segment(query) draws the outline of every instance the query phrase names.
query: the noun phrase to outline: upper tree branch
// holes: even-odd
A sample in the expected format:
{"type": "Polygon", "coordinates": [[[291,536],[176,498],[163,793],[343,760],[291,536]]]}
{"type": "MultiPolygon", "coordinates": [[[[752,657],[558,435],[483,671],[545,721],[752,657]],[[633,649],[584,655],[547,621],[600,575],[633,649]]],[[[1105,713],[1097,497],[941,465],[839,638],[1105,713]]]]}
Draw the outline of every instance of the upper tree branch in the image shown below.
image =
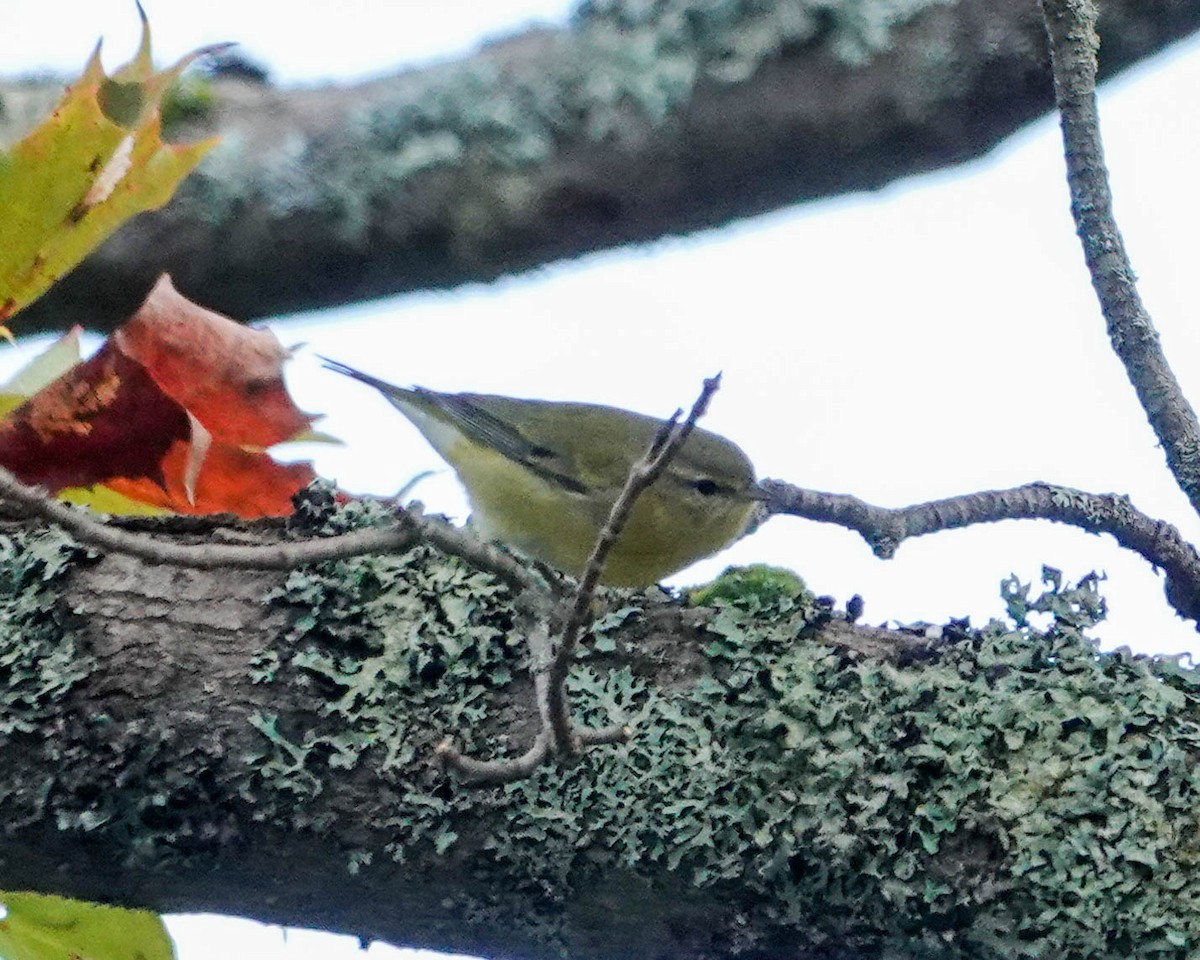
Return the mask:
{"type": "MultiPolygon", "coordinates": [[[[190,297],[239,318],[255,317],[494,277],[585,252],[692,231],[813,198],[866,189],[978,156],[1051,106],[1042,24],[1035,3],[996,0],[894,5],[896,21],[873,37],[882,3],[863,13],[850,2],[827,6],[827,16],[795,17],[799,3],[709,5],[707,18],[656,25],[650,4],[605,4],[637,22],[615,30],[616,15],[588,12],[568,29],[534,31],[483,49],[471,58],[361,85],[290,91],[222,83],[212,124],[225,140],[165,211],[135,220],[21,318],[19,329],[110,328],[135,308],[160,272],[167,270],[190,297]]],[[[1200,27],[1200,4],[1175,0],[1105,0],[1101,73],[1108,76],[1200,27]]],[[[28,88],[1,88],[0,141],[6,118],[24,118],[28,88]]]]}
{"type": "Polygon", "coordinates": [[[1165,453],[1171,471],[1196,510],[1200,513],[1200,422],[1177,381],[1162,350],[1158,335],[1138,293],[1133,270],[1113,213],[1112,198],[1105,166],[1095,88],[1099,42],[1096,27],[1099,14],[1092,0],[1043,0],[1042,6],[1053,59],[1054,84],[1059,107],[1073,214],[1095,290],[1107,324],[1108,334],[1165,453]]]}

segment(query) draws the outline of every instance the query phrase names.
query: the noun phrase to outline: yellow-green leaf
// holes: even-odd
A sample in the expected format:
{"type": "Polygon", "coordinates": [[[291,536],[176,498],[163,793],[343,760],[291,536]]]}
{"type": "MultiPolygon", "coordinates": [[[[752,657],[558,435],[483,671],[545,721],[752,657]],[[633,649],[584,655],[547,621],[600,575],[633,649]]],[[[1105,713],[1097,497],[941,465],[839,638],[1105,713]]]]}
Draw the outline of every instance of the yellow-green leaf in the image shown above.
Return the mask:
{"type": "Polygon", "coordinates": [[[143,43],[133,61],[110,78],[104,74],[97,46],[81,78],[68,89],[50,117],[7,152],[0,154],[0,324],[34,300],[132,215],[162,206],[215,141],[179,146],[162,142],[158,108],[164,93],[199,51],[167,70],[155,73],[150,64],[150,31],[143,16],[143,43]]]}
{"type": "Polygon", "coordinates": [[[0,924],[0,956],[5,960],[66,960],[71,957],[92,960],[171,960],[175,957],[173,945],[160,917],[147,911],[131,910],[36,893],[0,891],[0,903],[5,907],[0,924]]]}
{"type": "MultiPolygon", "coordinates": [[[[170,510],[134,499],[103,485],[97,485],[90,487],[78,487],[64,489],[57,494],[58,499],[80,506],[85,506],[97,512],[117,516],[160,516],[170,514],[170,510]]],[[[4,959],[0,953],[0,960],[4,959]]]]}
{"type": "Polygon", "coordinates": [[[31,361],[17,371],[0,389],[0,416],[8,413],[27,398],[53,381],[80,362],[82,327],[75,326],[31,361]],[[7,405],[10,399],[16,399],[15,403],[7,405]]]}

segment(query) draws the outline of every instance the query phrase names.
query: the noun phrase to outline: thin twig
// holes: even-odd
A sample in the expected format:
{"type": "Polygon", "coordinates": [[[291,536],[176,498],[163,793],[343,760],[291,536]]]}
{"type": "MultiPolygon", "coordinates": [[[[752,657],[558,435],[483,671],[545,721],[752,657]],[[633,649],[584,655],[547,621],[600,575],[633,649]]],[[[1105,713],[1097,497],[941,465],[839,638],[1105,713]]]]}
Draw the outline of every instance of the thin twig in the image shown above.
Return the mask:
{"type": "MultiPolygon", "coordinates": [[[[462,754],[448,736],[436,747],[435,754],[439,762],[473,784],[478,786],[514,782],[529,776],[556,752],[551,749],[552,731],[549,722],[546,693],[549,680],[546,668],[553,654],[545,613],[528,629],[528,637],[532,670],[535,682],[535,697],[539,708],[540,730],[530,748],[523,754],[514,758],[483,761],[462,754]]],[[[580,729],[574,737],[581,746],[616,743],[628,740],[632,732],[626,726],[617,725],[598,729],[580,729]]]]}
{"type": "Polygon", "coordinates": [[[448,737],[435,748],[435,755],[443,765],[479,785],[509,783],[529,777],[550,755],[546,732],[542,731],[537,736],[532,747],[519,757],[497,760],[482,761],[462,754],[448,737]]]}
{"type": "Polygon", "coordinates": [[[945,530],[1010,519],[1042,519],[1068,524],[1094,534],[1107,533],[1166,573],[1167,599],[1182,617],[1200,621],[1200,555],[1173,525],[1146,515],[1133,506],[1128,497],[1115,494],[1099,494],[1038,482],[1008,489],[982,491],[898,508],[878,507],[853,496],[803,489],[780,481],[766,480],[760,484],[770,495],[769,512],[834,523],[860,533],[877,556],[889,559],[904,540],[945,530]]]}
{"type": "Polygon", "coordinates": [[[1137,291],[1135,276],[1113,213],[1112,198],[1104,158],[1096,98],[1097,8],[1093,0],[1043,0],[1042,8],[1051,50],[1056,97],[1060,113],[1073,217],[1110,338],[1165,453],[1170,470],[1196,510],[1200,513],[1200,422],[1182,390],[1161,349],[1160,339],[1137,291]]]}
{"type": "Polygon", "coordinates": [[[579,638],[592,617],[592,599],[607,558],[625,525],[639,496],[656,481],[690,435],[720,385],[720,374],[706,380],[684,423],[678,424],[679,410],[659,431],[646,454],[632,466],[624,486],[615,501],[587,562],[577,587],[554,655],[548,667],[544,713],[548,718],[551,734],[551,746],[557,751],[574,751],[573,730],[565,682],[579,638]]]}
{"type": "MultiPolygon", "coordinates": [[[[548,732],[544,730],[539,733],[530,749],[518,757],[506,759],[482,761],[462,754],[449,737],[438,744],[434,752],[441,764],[478,786],[510,783],[529,777],[552,755],[548,745],[548,732]]],[[[628,741],[632,735],[631,728],[622,724],[594,729],[581,729],[575,734],[581,746],[609,745],[628,741]]]]}
{"type": "Polygon", "coordinates": [[[592,599],[608,556],[626,524],[638,497],[660,476],[688,438],[721,383],[719,375],[706,381],[685,422],[677,423],[682,411],[677,411],[657,433],[645,455],[633,464],[596,540],[572,599],[556,649],[551,646],[548,624],[543,620],[532,627],[528,636],[541,728],[531,747],[517,758],[483,761],[461,754],[448,737],[435,750],[440,763],[476,784],[509,783],[529,776],[552,755],[576,755],[582,747],[627,741],[632,733],[624,724],[594,729],[576,727],[571,719],[566,680],[580,637],[592,618],[592,599]]]}

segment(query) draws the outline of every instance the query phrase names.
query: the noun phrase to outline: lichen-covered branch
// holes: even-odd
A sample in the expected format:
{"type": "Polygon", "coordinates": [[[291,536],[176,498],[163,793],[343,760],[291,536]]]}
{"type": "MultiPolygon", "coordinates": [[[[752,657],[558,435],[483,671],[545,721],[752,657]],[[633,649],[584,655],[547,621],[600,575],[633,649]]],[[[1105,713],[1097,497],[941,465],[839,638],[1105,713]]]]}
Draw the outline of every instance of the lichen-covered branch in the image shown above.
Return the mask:
{"type": "Polygon", "coordinates": [[[771,496],[768,511],[837,524],[860,533],[877,556],[889,559],[904,540],[941,531],[1010,519],[1043,519],[1072,525],[1091,533],[1109,533],[1120,545],[1135,552],[1165,572],[1167,599],[1182,617],[1200,622],[1200,555],[1173,525],[1150,517],[1135,508],[1127,496],[1112,494],[1093,494],[1071,488],[1038,482],[1008,489],[983,491],[897,508],[874,506],[854,496],[803,489],[780,481],[762,481],[771,496]]]}
{"type": "MultiPolygon", "coordinates": [[[[130,314],[163,270],[197,302],[243,319],[491,278],[587,252],[702,229],[813,198],[867,189],[979,156],[1052,105],[1042,23],[1035,3],[1006,0],[774,0],[755,3],[637,2],[584,3],[569,28],[532,31],[486,47],[472,57],[354,86],[291,90],[221,80],[213,85],[214,110],[199,133],[220,132],[225,140],[165,210],[134,221],[18,320],[17,333],[81,324],[107,330],[130,314]]],[[[1110,75],[1200,27],[1200,4],[1104,0],[1101,74],[1110,75]]],[[[35,88],[0,85],[0,142],[34,113],[35,88]]]]}
{"type": "Polygon", "coordinates": [[[1099,14],[1095,0],[1041,0],[1051,50],[1055,88],[1060,114],[1072,210],[1088,267],[1114,349],[1124,365],[1141,404],[1161,444],[1170,469],[1194,508],[1200,513],[1200,422],[1166,359],[1156,329],[1141,300],[1131,264],[1113,212],[1112,197],[1104,159],[1096,97],[1097,53],[1101,43],[1096,29],[1099,14]]]}
{"type": "MultiPolygon", "coordinates": [[[[509,591],[490,578],[418,544],[404,554],[343,559],[291,572],[184,570],[118,555],[91,557],[56,531],[4,525],[0,543],[0,889],[37,889],[167,911],[221,912],[505,960],[738,957],[754,960],[861,960],[862,956],[1186,960],[1200,945],[1196,764],[1200,763],[1200,683],[1176,662],[1098,653],[1082,633],[1103,609],[1093,582],[1031,598],[1009,585],[1014,621],[977,628],[951,623],[935,638],[857,627],[827,613],[803,592],[728,595],[712,608],[692,608],[659,592],[612,594],[570,680],[575,708],[590,726],[626,716],[633,738],[504,786],[468,790],[428,761],[444,729],[463,730],[464,748],[488,760],[539,729],[509,591]],[[1055,618],[1044,631],[1024,621],[1031,608],[1055,618]]],[[[323,535],[355,527],[358,506],[306,518],[323,535]]]]}

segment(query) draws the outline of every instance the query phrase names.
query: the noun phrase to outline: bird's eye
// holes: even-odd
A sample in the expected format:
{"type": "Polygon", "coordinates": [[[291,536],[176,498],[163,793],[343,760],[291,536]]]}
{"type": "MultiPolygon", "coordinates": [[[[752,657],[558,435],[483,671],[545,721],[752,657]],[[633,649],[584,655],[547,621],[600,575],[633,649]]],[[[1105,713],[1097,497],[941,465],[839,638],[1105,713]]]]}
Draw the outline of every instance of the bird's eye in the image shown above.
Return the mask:
{"type": "Polygon", "coordinates": [[[707,478],[703,478],[693,483],[694,489],[703,496],[711,496],[717,493],[719,488],[718,484],[712,480],[707,478]]]}

